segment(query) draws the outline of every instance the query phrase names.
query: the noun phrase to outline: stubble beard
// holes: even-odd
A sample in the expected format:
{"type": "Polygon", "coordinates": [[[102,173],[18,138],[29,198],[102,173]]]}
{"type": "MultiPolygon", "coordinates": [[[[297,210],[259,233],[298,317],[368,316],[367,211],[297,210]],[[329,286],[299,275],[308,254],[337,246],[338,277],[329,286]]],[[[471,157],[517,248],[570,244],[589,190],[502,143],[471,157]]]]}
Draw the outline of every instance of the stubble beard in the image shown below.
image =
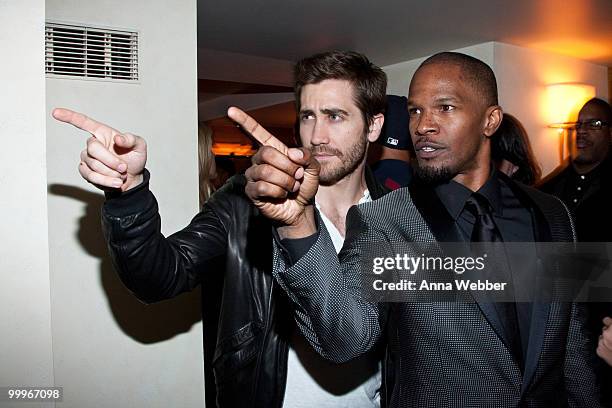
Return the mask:
{"type": "Polygon", "coordinates": [[[420,161],[417,157],[415,172],[417,179],[424,184],[435,185],[446,183],[450,181],[457,176],[460,172],[465,171],[474,165],[475,158],[478,153],[478,146],[474,146],[471,152],[466,152],[465,157],[464,157],[454,163],[426,164],[428,162],[424,160],[420,161]]]}
{"type": "Polygon", "coordinates": [[[423,183],[430,185],[441,184],[450,181],[454,176],[453,172],[449,166],[441,166],[439,167],[431,165],[423,165],[417,161],[417,165],[415,169],[415,174],[418,180],[423,183]]]}
{"type": "Polygon", "coordinates": [[[363,161],[367,150],[367,144],[368,142],[365,136],[359,138],[359,141],[344,153],[337,149],[315,147],[311,147],[311,152],[314,154],[323,152],[335,155],[341,163],[337,165],[329,164],[322,164],[319,179],[320,185],[326,186],[330,186],[335,184],[355,171],[363,161]]]}

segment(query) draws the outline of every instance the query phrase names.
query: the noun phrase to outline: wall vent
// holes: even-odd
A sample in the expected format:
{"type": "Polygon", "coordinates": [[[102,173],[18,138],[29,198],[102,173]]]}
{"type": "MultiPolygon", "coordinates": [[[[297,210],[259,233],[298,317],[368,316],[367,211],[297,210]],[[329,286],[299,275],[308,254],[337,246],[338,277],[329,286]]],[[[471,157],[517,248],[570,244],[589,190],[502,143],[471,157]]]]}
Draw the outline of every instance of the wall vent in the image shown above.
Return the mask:
{"type": "Polygon", "coordinates": [[[138,80],[138,32],[133,32],[74,25],[47,22],[45,26],[45,71],[48,76],[65,76],[94,79],[106,79],[134,81],[138,80]]]}

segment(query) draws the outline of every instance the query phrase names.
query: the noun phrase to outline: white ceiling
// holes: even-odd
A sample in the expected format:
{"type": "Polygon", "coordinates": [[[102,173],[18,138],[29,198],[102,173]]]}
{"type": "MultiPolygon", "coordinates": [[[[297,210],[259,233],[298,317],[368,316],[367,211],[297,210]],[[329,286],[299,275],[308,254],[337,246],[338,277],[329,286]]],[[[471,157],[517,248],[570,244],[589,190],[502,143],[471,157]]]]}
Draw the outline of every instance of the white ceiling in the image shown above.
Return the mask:
{"type": "Polygon", "coordinates": [[[428,55],[438,51],[447,50],[490,41],[498,41],[565,54],[604,65],[612,66],[612,0],[423,0],[303,0],[199,0],[198,5],[198,47],[202,48],[290,61],[318,52],[331,49],[352,49],[365,53],[377,64],[383,66],[428,55]]]}

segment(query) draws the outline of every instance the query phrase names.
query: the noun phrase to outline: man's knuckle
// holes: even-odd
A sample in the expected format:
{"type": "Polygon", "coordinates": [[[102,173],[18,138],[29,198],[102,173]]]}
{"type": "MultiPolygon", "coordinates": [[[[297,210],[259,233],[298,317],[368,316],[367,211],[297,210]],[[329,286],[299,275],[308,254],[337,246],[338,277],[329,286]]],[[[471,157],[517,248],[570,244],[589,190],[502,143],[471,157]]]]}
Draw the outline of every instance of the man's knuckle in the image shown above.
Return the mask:
{"type": "Polygon", "coordinates": [[[257,175],[259,179],[270,180],[273,176],[274,172],[274,168],[271,166],[267,164],[263,164],[263,165],[258,166],[257,173],[257,175]]]}
{"type": "Polygon", "coordinates": [[[277,160],[278,150],[277,151],[274,147],[268,146],[264,146],[263,154],[265,155],[265,161],[268,162],[272,162],[276,160],[277,160]]]}
{"type": "Polygon", "coordinates": [[[251,161],[254,164],[260,164],[262,160],[262,148],[258,149],[256,153],[252,156],[251,161]]]}
{"type": "Polygon", "coordinates": [[[260,157],[262,161],[267,161],[271,158],[270,157],[271,152],[269,146],[263,146],[259,151],[260,157]]]}
{"type": "Polygon", "coordinates": [[[268,189],[267,184],[266,184],[262,182],[257,182],[255,186],[256,192],[258,196],[263,196],[267,194],[268,193],[268,189]]]}
{"type": "Polygon", "coordinates": [[[288,175],[286,175],[284,180],[284,184],[287,190],[292,190],[294,185],[295,185],[295,179],[292,177],[288,175]]]}

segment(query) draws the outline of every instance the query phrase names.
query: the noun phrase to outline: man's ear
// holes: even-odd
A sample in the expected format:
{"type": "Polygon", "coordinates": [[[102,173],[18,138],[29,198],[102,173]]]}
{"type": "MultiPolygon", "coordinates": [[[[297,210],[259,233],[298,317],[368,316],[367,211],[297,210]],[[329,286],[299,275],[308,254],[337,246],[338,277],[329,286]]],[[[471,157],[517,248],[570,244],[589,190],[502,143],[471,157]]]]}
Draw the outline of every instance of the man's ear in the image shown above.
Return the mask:
{"type": "Polygon", "coordinates": [[[499,127],[502,121],[503,117],[503,113],[502,109],[499,105],[495,105],[487,108],[483,133],[487,137],[491,137],[496,131],[499,127]]]}
{"type": "Polygon", "coordinates": [[[379,137],[384,123],[384,116],[381,112],[373,117],[373,119],[368,131],[367,136],[368,141],[372,143],[376,141],[379,137]]]}

